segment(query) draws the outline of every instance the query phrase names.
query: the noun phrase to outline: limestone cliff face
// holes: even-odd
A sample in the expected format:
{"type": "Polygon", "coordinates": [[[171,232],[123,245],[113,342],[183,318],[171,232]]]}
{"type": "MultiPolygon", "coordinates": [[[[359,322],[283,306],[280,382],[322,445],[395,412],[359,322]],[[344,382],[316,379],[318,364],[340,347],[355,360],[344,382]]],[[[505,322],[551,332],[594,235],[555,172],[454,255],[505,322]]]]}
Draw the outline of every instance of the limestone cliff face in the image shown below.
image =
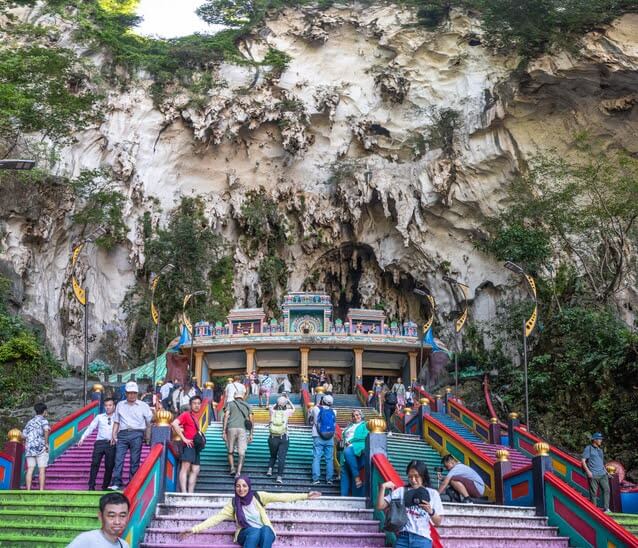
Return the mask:
{"type": "MultiPolygon", "coordinates": [[[[203,100],[193,102],[187,91],[177,90],[156,109],[149,95],[150,82],[140,76],[139,83],[122,92],[110,92],[103,122],[77,135],[78,142],[62,151],[59,169],[71,174],[105,165],[112,166],[127,197],[128,242],[111,252],[90,255],[87,273],[93,324],[98,333],[123,321],[120,303],[145,258],[138,217],[150,210],[158,223],[182,195],[203,195],[210,221],[234,245],[236,306],[253,306],[262,304],[257,270],[264,252],[252,257],[241,246],[238,220],[247,191],[264,187],[288,216],[292,242],[283,255],[289,270],[288,290],[326,289],[342,307],[383,305],[391,316],[420,318],[424,311],[411,290],[417,282],[431,287],[439,304],[438,318],[445,323],[454,304],[441,275],[448,271],[469,285],[474,318],[489,320],[518,284],[498,262],[474,249],[484,220],[497,212],[506,184],[535,152],[553,147],[566,152],[573,134],[585,126],[605,141],[637,149],[638,15],[623,16],[605,31],[586,35],[578,56],[565,53],[536,60],[523,75],[515,71],[518,59],[492,55],[482,44],[479,22],[457,11],[445,28],[430,33],[414,24],[414,12],[394,6],[285,11],[240,48],[247,57],[260,61],[271,45],[292,57],[283,73],[225,64],[212,69],[215,85],[203,100]]],[[[4,238],[0,257],[23,289],[22,311],[45,325],[49,339],[71,362],[80,363],[79,313],[70,305],[67,328],[57,314],[62,302],[68,306],[68,255],[74,235],[62,200],[35,218],[18,205],[1,207],[4,238]]],[[[37,19],[37,11],[23,16],[37,19]]]]}

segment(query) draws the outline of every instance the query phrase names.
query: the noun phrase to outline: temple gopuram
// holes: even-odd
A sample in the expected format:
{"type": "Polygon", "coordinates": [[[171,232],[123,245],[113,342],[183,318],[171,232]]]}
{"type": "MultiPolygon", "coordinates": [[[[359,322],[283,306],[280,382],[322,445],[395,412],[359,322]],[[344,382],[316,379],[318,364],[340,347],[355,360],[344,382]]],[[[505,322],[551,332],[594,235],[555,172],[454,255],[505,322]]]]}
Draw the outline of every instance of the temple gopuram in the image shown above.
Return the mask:
{"type": "MultiPolygon", "coordinates": [[[[230,375],[245,375],[252,372],[286,375],[295,390],[308,379],[308,371],[323,369],[335,379],[343,392],[350,392],[359,382],[369,389],[377,376],[396,377],[401,376],[407,384],[408,380],[416,379],[421,352],[424,360],[431,348],[421,343],[416,323],[408,320],[400,324],[394,321],[388,323],[383,310],[349,309],[345,318],[333,319],[333,307],[328,295],[321,293],[295,292],[285,296],[282,305],[282,320],[268,319],[262,308],[232,309],[225,321],[211,322],[201,321],[195,324],[193,345],[194,359],[194,374],[200,386],[211,378],[230,375]]],[[[182,353],[191,354],[191,344],[182,345],[182,353]]]]}

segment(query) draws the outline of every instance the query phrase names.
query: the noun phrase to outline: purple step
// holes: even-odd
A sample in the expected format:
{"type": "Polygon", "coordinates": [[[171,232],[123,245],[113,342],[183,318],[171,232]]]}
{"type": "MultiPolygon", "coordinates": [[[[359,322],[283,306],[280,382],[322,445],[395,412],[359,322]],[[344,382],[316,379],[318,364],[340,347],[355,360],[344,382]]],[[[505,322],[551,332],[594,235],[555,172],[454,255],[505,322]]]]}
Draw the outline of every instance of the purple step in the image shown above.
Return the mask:
{"type": "Polygon", "coordinates": [[[512,470],[515,471],[531,464],[531,459],[530,459],[515,449],[502,445],[490,444],[483,442],[474,442],[473,445],[488,456],[497,461],[496,452],[497,450],[504,449],[510,453],[508,458],[512,465],[512,470]]]}

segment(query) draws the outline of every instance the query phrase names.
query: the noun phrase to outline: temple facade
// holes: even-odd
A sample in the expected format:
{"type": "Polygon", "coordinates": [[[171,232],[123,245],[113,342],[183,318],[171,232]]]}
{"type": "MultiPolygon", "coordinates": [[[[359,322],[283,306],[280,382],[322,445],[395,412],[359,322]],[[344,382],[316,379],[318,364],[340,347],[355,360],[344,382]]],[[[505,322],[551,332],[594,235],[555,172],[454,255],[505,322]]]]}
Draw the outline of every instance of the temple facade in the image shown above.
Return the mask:
{"type": "MultiPolygon", "coordinates": [[[[417,378],[418,370],[431,347],[422,344],[416,323],[408,320],[400,324],[395,321],[388,322],[383,310],[350,309],[344,319],[333,319],[333,307],[328,295],[320,293],[299,292],[286,295],[282,304],[282,320],[267,319],[263,309],[232,309],[225,321],[208,322],[202,321],[195,324],[193,341],[194,363],[194,374],[200,385],[213,377],[247,374],[255,370],[259,373],[286,374],[295,387],[308,380],[309,371],[323,369],[334,378],[338,378],[343,391],[350,391],[358,382],[370,387],[375,376],[402,377],[405,382],[417,378]]],[[[191,344],[184,344],[181,351],[189,355],[191,344]]]]}

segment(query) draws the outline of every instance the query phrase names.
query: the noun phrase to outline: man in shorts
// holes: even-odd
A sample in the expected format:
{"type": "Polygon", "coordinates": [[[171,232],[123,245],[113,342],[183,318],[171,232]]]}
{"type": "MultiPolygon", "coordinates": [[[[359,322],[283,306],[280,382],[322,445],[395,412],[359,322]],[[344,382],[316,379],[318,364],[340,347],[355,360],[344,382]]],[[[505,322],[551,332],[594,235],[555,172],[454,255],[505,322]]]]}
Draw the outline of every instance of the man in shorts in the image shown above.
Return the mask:
{"type": "Polygon", "coordinates": [[[270,377],[268,372],[264,372],[264,377],[261,381],[259,391],[259,407],[262,407],[262,399],[265,398],[265,402],[264,406],[269,408],[270,402],[270,396],[273,388],[274,380],[270,377]]]}
{"type": "Polygon", "coordinates": [[[49,458],[49,438],[50,426],[46,418],[47,412],[47,406],[41,402],[34,405],[35,416],[27,423],[23,431],[23,435],[25,440],[25,454],[27,466],[26,477],[26,486],[27,490],[31,490],[32,478],[36,465],[38,469],[40,490],[44,490],[45,484],[45,473],[49,458]]]}
{"type": "Polygon", "coordinates": [[[66,548],[129,548],[129,544],[121,537],[125,530],[129,520],[129,500],[121,493],[109,493],[100,497],[98,516],[102,528],[82,533],[75,538],[66,548]]]}
{"type": "Polygon", "coordinates": [[[225,408],[223,427],[223,438],[226,443],[228,450],[228,459],[230,467],[230,474],[238,477],[241,475],[247,444],[252,442],[253,438],[252,427],[253,419],[251,406],[247,403],[243,401],[245,394],[245,389],[243,385],[239,385],[233,401],[228,403],[225,408]],[[237,468],[235,468],[234,459],[234,451],[236,447],[239,456],[239,460],[237,468]]]}
{"type": "Polygon", "coordinates": [[[466,465],[461,463],[449,453],[442,458],[442,463],[448,472],[447,476],[441,482],[442,476],[440,472],[437,473],[440,484],[438,491],[441,495],[445,492],[450,498],[452,502],[471,503],[473,498],[479,498],[483,496],[485,489],[485,485],[483,480],[475,470],[466,465]]]}
{"type": "Polygon", "coordinates": [[[203,435],[200,430],[199,423],[197,416],[201,409],[202,401],[200,396],[195,395],[190,398],[190,410],[184,412],[173,421],[172,426],[181,439],[184,445],[182,450],[179,477],[180,492],[186,492],[193,493],[200,469],[200,454],[204,447],[201,442],[199,435],[203,435]]]}

